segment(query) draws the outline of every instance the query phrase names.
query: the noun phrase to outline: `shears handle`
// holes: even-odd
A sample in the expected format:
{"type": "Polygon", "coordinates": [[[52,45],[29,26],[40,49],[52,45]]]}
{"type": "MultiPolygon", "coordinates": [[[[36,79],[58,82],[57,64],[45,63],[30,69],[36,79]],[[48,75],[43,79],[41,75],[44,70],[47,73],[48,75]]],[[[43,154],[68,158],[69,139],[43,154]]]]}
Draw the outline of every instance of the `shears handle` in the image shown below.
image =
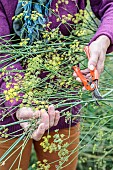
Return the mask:
{"type": "MultiPolygon", "coordinates": [[[[90,70],[90,73],[92,77],[93,82],[94,80],[98,80],[99,78],[98,72],[96,68],[94,70],[90,70]]],[[[84,50],[89,61],[90,58],[90,56],[89,47],[87,46],[85,46],[84,50]]]]}
{"type": "Polygon", "coordinates": [[[95,85],[93,82],[91,87],[91,85],[90,85],[88,81],[82,73],[79,68],[80,67],[74,66],[72,67],[75,72],[82,82],[84,86],[86,89],[86,90],[93,91],[95,89],[95,85]]]}

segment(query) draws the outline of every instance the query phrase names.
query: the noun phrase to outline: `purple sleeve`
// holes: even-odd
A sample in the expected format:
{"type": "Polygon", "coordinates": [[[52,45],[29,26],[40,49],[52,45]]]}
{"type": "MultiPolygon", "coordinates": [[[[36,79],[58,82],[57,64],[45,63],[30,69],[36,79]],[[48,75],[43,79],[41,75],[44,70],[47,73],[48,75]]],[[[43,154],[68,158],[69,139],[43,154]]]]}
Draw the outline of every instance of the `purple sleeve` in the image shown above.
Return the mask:
{"type": "MultiPolygon", "coordinates": [[[[1,98],[0,99],[0,115],[3,114],[8,113],[8,111],[14,120],[14,114],[16,110],[15,107],[16,106],[21,103],[21,100],[16,101],[14,98],[13,102],[10,102],[10,100],[7,100],[7,101],[1,98]]],[[[10,31],[7,19],[4,13],[1,4],[0,6],[0,37],[8,35],[10,34],[10,31]]],[[[16,82],[17,83],[14,78],[14,77],[16,73],[13,71],[12,71],[13,69],[17,70],[22,70],[22,68],[20,64],[21,63],[15,63],[17,64],[13,64],[10,66],[6,67],[6,70],[10,70],[8,72],[8,76],[9,74],[11,78],[12,77],[8,82],[10,82],[11,86],[12,89],[14,82],[16,82]]],[[[8,90],[7,86],[6,85],[7,83],[4,78],[6,78],[7,74],[5,72],[3,75],[1,71],[0,72],[0,94],[3,94],[4,92],[4,90],[8,90]]],[[[8,62],[6,62],[3,64],[2,62],[6,59],[11,57],[10,55],[6,54],[0,54],[0,70],[5,66],[12,63],[8,62]]],[[[9,40],[11,38],[7,36],[7,38],[2,39],[0,38],[0,44],[5,44],[5,40],[9,40]]],[[[22,71],[19,72],[19,73],[22,78],[24,76],[22,72],[22,71]]],[[[23,94],[18,94],[21,95],[23,94]]]]}
{"type": "Polygon", "coordinates": [[[96,40],[100,35],[105,35],[109,37],[111,41],[111,43],[110,47],[109,47],[107,52],[112,52],[113,50],[113,0],[90,0],[91,6],[92,9],[95,14],[101,21],[101,23],[96,33],[92,39],[91,42],[96,40]]]}

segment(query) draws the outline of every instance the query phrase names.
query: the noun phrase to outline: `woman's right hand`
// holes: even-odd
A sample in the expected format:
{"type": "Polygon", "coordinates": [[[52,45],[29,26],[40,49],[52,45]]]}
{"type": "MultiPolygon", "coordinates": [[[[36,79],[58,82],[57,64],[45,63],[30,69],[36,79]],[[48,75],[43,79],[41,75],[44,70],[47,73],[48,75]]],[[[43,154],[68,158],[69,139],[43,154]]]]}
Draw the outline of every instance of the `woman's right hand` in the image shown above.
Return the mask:
{"type": "MultiPolygon", "coordinates": [[[[34,140],[39,141],[44,134],[46,130],[53,126],[56,126],[57,125],[60,118],[60,114],[58,110],[55,110],[54,106],[52,105],[51,104],[48,108],[48,112],[45,112],[47,111],[43,109],[35,111],[35,112],[30,108],[25,107],[21,108],[16,112],[16,116],[18,120],[25,120],[33,118],[33,119],[37,119],[37,123],[39,124],[38,128],[33,132],[32,137],[34,140]],[[40,118],[40,120],[38,123],[38,118],[40,118]]],[[[29,123],[28,122],[24,122],[19,124],[23,127],[23,128],[26,132],[29,126],[29,123]]]]}

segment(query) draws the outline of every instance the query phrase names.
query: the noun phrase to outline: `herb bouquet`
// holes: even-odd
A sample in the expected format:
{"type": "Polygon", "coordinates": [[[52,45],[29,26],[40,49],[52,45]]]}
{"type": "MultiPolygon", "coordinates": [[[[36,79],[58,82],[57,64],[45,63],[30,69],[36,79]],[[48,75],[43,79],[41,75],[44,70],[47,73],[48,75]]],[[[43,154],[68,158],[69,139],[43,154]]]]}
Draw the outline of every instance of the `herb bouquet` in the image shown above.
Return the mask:
{"type": "MultiPolygon", "coordinates": [[[[79,64],[83,70],[87,65],[87,59],[84,52],[84,46],[88,44],[90,40],[98,26],[97,22],[90,12],[81,10],[73,17],[70,13],[68,16],[58,17],[62,24],[67,24],[67,20],[71,19],[74,24],[67,25],[72,29],[69,36],[65,36],[60,33],[59,28],[54,29],[50,31],[49,28],[49,23],[44,26],[46,30],[41,32],[41,38],[33,43],[29,45],[29,39],[21,39],[20,43],[15,37],[15,35],[10,35],[10,39],[6,40],[8,36],[4,37],[0,37],[2,43],[0,47],[1,59],[0,63],[2,66],[0,69],[0,76],[6,84],[6,89],[0,94],[1,106],[5,102],[9,102],[11,103],[18,102],[17,106],[13,105],[12,107],[2,107],[3,111],[1,115],[1,121],[3,121],[6,117],[10,116],[11,112],[19,108],[26,107],[30,107],[34,110],[47,109],[49,104],[54,104],[55,108],[60,110],[60,115],[61,117],[65,116],[65,121],[70,124],[74,121],[78,121],[79,119],[84,120],[81,125],[82,133],[81,137],[82,137],[79,148],[80,153],[84,150],[84,146],[87,146],[90,142],[88,138],[93,139],[96,134],[92,132],[96,127],[100,123],[100,120],[103,126],[106,122],[103,123],[105,116],[108,120],[112,116],[100,115],[98,114],[100,109],[99,108],[101,105],[101,109],[106,107],[106,114],[110,108],[112,111],[112,101],[113,101],[111,84],[110,86],[102,80],[100,80],[100,89],[103,96],[102,100],[98,101],[100,106],[96,105],[95,99],[92,99],[91,93],[86,91],[84,92],[81,90],[83,86],[74,79],[73,74],[72,66],[79,64]],[[79,107],[80,107],[77,114],[73,117],[71,111],[72,107],[79,107]],[[14,65],[19,62],[20,62],[22,66],[23,70],[17,70],[14,65]],[[96,109],[97,116],[93,115],[96,109]],[[84,126],[88,127],[84,132],[84,126]],[[84,111],[85,114],[80,114],[84,111]],[[12,84],[12,79],[14,80],[12,84]]],[[[37,127],[37,120],[33,119],[27,120],[21,120],[10,123],[0,126],[0,133],[2,138],[4,138],[4,142],[12,138],[17,137],[16,132],[11,134],[8,133],[8,128],[15,125],[24,122],[29,122],[29,126],[27,131],[23,132],[18,135],[18,139],[4,154],[0,159],[1,167],[10,158],[12,152],[20,141],[24,139],[20,154],[18,156],[21,161],[22,152],[24,148],[31,136],[33,132],[37,127]]],[[[58,168],[62,170],[63,164],[66,161],[65,156],[68,160],[68,157],[72,154],[67,151],[67,145],[62,143],[64,138],[63,134],[60,136],[56,130],[56,135],[55,137],[56,143],[54,143],[54,148],[49,141],[49,134],[47,137],[43,137],[44,141],[41,144],[45,153],[48,149],[50,152],[59,151],[59,164],[58,168]]],[[[32,169],[50,169],[50,166],[45,159],[44,162],[32,165],[32,169]]],[[[81,168],[81,162],[88,156],[86,151],[85,156],[81,157],[79,164],[81,168]]],[[[94,153],[97,146],[92,144],[92,146],[90,149],[90,154],[92,147],[94,153]]],[[[32,14],[32,19],[35,20],[38,14],[32,14]]],[[[13,19],[16,19],[22,16],[17,16],[13,19]]],[[[77,148],[75,148],[73,152],[77,150],[77,148]]],[[[111,74],[106,73],[111,77],[111,74]]],[[[109,78],[109,82],[112,80],[109,78]]]]}

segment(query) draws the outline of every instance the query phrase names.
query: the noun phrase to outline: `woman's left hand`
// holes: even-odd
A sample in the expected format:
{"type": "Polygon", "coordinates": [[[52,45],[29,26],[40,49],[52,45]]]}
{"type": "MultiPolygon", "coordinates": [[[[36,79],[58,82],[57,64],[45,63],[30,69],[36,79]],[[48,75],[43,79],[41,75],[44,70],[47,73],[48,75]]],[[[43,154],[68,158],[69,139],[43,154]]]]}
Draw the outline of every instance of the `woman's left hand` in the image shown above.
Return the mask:
{"type": "MultiPolygon", "coordinates": [[[[37,141],[39,141],[44,134],[46,130],[47,130],[52,127],[57,125],[59,121],[60,117],[60,114],[58,110],[55,110],[55,109],[54,105],[49,105],[48,110],[47,112],[45,109],[44,109],[33,111],[33,109],[29,107],[25,107],[18,109],[16,113],[16,117],[18,120],[22,120],[35,119],[37,120],[37,125],[39,126],[35,129],[33,129],[34,131],[32,134],[32,138],[37,141]],[[40,119],[40,120],[37,119],[41,118],[40,119]]],[[[27,120],[26,122],[20,123],[20,125],[26,132],[30,126],[29,122],[27,120]]]]}
{"type": "MultiPolygon", "coordinates": [[[[104,65],[106,53],[108,48],[110,44],[110,40],[107,36],[103,35],[100,36],[94,41],[90,44],[89,48],[90,54],[90,58],[88,62],[88,68],[84,70],[81,71],[84,76],[88,79],[90,76],[90,70],[94,70],[95,66],[96,67],[99,75],[100,77],[100,75],[103,71],[104,69],[104,65]]],[[[81,82],[80,78],[78,77],[77,76],[75,72],[74,71],[73,75],[76,79],[77,81],[81,82]]]]}

